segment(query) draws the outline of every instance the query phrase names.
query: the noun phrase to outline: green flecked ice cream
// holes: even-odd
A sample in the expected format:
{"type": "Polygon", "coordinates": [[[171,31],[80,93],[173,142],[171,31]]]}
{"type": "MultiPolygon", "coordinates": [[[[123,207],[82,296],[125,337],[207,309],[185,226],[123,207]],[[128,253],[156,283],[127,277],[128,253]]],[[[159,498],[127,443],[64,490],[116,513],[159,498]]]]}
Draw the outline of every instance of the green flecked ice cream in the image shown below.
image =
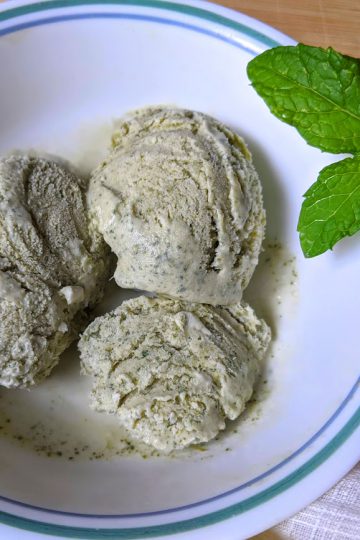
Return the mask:
{"type": "Polygon", "coordinates": [[[55,162],[35,157],[13,156],[0,159],[0,384],[10,388],[31,386],[47,376],[58,361],[60,355],[77,336],[89,320],[88,311],[101,298],[104,286],[109,276],[109,250],[98,233],[90,228],[85,203],[85,184],[63,166],[55,162]]]}
{"type": "Polygon", "coordinates": [[[150,108],[137,111],[122,120],[113,138],[114,147],[108,158],[94,172],[90,181],[88,196],[89,207],[94,223],[118,258],[115,280],[121,287],[141,289],[194,302],[225,305],[236,303],[240,300],[257,264],[265,229],[265,213],[263,207],[261,185],[245,143],[237,134],[210,116],[188,110],[164,108],[150,108]]]}
{"type": "Polygon", "coordinates": [[[124,303],[114,311],[96,319],[88,326],[79,343],[83,372],[93,377],[92,406],[96,410],[115,414],[120,422],[136,438],[164,452],[211,440],[224,428],[226,419],[234,419],[239,416],[252,394],[255,381],[259,373],[270,338],[270,331],[264,321],[258,319],[250,306],[243,304],[226,307],[215,307],[163,298],[150,298],[142,296],[124,303]]]}

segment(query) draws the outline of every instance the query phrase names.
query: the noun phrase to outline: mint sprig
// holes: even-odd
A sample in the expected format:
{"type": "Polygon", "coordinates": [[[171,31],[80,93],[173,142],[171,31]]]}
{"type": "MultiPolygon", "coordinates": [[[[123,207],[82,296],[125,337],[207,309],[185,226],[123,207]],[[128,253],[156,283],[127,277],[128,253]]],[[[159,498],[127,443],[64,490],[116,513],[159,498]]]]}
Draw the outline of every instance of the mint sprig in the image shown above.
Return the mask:
{"type": "MultiPolygon", "coordinates": [[[[342,55],[331,48],[325,49],[300,44],[296,46],[279,47],[266,51],[248,63],[247,72],[253,86],[269,107],[272,113],[284,122],[294,126],[309,144],[327,152],[356,154],[360,152],[360,60],[342,55]]],[[[346,159],[323,169],[320,173],[317,180],[305,195],[298,226],[302,248],[306,257],[313,257],[333,247],[339,240],[360,230],[360,157],[346,159]]]]}

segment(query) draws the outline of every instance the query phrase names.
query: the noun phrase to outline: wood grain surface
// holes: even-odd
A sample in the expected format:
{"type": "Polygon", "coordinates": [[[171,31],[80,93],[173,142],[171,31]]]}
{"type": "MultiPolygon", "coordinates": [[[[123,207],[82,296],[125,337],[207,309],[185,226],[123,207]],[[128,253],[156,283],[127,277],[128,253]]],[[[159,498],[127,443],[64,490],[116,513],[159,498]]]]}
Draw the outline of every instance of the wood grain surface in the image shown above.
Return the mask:
{"type": "Polygon", "coordinates": [[[269,24],[295,39],[304,43],[324,47],[331,46],[339,51],[360,58],[360,0],[212,0],[216,3],[235,9],[269,24]]]}

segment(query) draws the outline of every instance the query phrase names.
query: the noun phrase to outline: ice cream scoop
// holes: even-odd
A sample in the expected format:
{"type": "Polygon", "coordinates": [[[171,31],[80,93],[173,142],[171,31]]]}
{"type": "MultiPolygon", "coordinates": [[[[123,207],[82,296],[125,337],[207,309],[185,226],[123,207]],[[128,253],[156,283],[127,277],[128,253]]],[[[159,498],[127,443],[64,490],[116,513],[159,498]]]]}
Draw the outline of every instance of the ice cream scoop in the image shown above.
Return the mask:
{"type": "Polygon", "coordinates": [[[122,120],[113,138],[114,148],[108,157],[95,171],[91,177],[88,194],[88,201],[93,221],[117,257],[116,281],[121,287],[141,289],[195,302],[226,305],[239,302],[257,263],[264,234],[265,222],[261,185],[249,152],[242,138],[233,131],[210,116],[183,109],[149,108],[137,111],[122,120]]]}
{"type": "Polygon", "coordinates": [[[85,202],[85,183],[64,166],[52,161],[35,157],[12,156],[0,160],[0,384],[9,387],[20,387],[32,385],[47,376],[58,361],[60,354],[75,338],[88,320],[88,311],[101,298],[104,286],[109,276],[109,251],[98,232],[92,229],[89,222],[85,202]]]}
{"type": "Polygon", "coordinates": [[[115,414],[122,425],[136,438],[162,451],[167,452],[197,443],[209,441],[225,428],[225,419],[235,419],[240,415],[250,397],[270,340],[270,331],[265,322],[258,319],[250,306],[243,304],[222,308],[170,299],[142,296],[125,302],[114,311],[96,319],[86,329],[79,343],[83,372],[93,377],[91,404],[94,409],[115,414]]]}

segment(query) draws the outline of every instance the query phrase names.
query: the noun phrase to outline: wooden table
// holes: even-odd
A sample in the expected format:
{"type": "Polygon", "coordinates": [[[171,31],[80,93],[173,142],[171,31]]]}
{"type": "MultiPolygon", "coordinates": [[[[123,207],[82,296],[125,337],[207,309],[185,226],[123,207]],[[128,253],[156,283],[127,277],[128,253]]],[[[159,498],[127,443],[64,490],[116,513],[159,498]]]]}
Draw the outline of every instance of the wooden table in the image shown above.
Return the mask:
{"type": "Polygon", "coordinates": [[[235,9],[269,24],[282,31],[297,40],[307,44],[325,47],[330,46],[342,52],[353,56],[360,57],[360,0],[212,0],[216,3],[235,9]]]}

